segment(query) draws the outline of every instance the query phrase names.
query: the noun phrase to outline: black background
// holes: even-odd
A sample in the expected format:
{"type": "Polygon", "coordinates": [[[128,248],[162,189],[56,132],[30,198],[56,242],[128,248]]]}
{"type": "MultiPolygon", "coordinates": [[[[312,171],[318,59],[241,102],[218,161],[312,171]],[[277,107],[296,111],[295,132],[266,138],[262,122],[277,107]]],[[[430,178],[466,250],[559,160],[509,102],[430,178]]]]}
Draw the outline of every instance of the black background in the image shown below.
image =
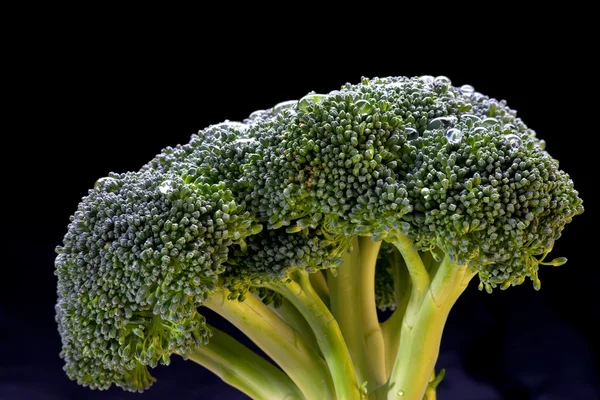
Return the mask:
{"type": "Polygon", "coordinates": [[[257,40],[242,29],[229,40],[214,41],[215,32],[209,29],[191,35],[191,44],[181,44],[179,38],[143,32],[107,37],[110,27],[98,25],[100,32],[80,37],[78,29],[45,38],[42,33],[15,53],[14,73],[5,79],[5,98],[10,101],[5,116],[16,123],[3,134],[2,158],[5,174],[2,239],[3,251],[0,282],[0,400],[127,399],[239,399],[243,396],[197,365],[174,358],[171,367],[160,367],[152,373],[160,380],[144,395],[123,392],[118,388],[98,393],[78,386],[64,375],[59,355],[60,341],[54,323],[55,279],[53,272],[54,247],[60,243],[70,216],[95,180],[113,171],[137,170],[164,147],[187,142],[192,133],[225,119],[241,120],[256,109],[268,108],[281,101],[300,98],[310,91],[329,92],[348,82],[357,83],[362,76],[413,75],[446,75],[458,86],[467,83],[493,98],[504,99],[548,143],[547,149],[575,181],[587,211],[574,219],[555,246],[555,256],[566,256],[570,261],[561,268],[546,267],[541,270],[542,290],[536,293],[530,283],[489,295],[472,285],[457,303],[447,324],[438,365],[448,371],[439,389],[440,399],[483,400],[512,399],[598,399],[598,296],[597,217],[597,205],[593,193],[597,184],[597,145],[592,143],[599,128],[597,102],[593,100],[595,78],[586,53],[578,48],[579,35],[568,36],[566,45],[540,43],[541,34],[509,40],[489,29],[489,40],[480,54],[474,53],[475,45],[440,34],[438,45],[376,35],[376,30],[364,44],[334,36],[320,42],[304,31],[282,35],[284,44],[275,44],[271,34],[257,40]],[[523,44],[517,52],[515,43],[523,44]]]}

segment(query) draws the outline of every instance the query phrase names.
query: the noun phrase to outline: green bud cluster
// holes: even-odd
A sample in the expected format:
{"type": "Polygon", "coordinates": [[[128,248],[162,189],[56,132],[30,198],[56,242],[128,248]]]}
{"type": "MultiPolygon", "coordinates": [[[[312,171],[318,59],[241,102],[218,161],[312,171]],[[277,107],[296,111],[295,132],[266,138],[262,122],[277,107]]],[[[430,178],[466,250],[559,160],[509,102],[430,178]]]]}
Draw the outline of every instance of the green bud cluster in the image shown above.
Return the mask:
{"type": "MultiPolygon", "coordinates": [[[[545,150],[545,145],[504,102],[488,98],[467,85],[454,88],[447,77],[369,78],[327,94],[310,93],[298,101],[290,101],[251,114],[243,123],[227,121],[210,126],[192,137],[188,144],[166,148],[138,172],[112,175],[99,181],[78,206],[55,262],[58,287],[57,316],[67,374],[81,384],[104,390],[114,383],[128,390],[143,390],[154,381],[146,367],[168,362],[171,352],[182,353],[209,340],[210,333],[197,309],[220,286],[230,290],[230,299],[242,300],[252,290],[267,302],[278,301],[275,293],[254,287],[260,283],[279,283],[298,269],[310,272],[338,266],[341,253],[357,234],[391,242],[400,234],[411,238],[420,252],[444,253],[456,264],[467,264],[478,270],[482,289],[507,288],[530,278],[539,289],[538,269],[540,264],[559,265],[565,260],[543,261],[567,223],[584,209],[571,180],[545,150]]],[[[393,265],[383,256],[376,269],[376,303],[383,309],[395,307],[393,265]]]]}
{"type": "Polygon", "coordinates": [[[345,248],[343,244],[328,239],[317,231],[307,229],[291,234],[288,229],[281,228],[274,230],[265,230],[254,236],[247,237],[247,248],[235,248],[229,259],[227,270],[223,275],[223,285],[231,291],[230,299],[238,298],[242,300],[247,292],[263,282],[277,282],[286,280],[295,269],[313,273],[321,269],[336,268],[341,262],[340,254],[345,248]]]}
{"type": "MultiPolygon", "coordinates": [[[[224,271],[229,246],[240,241],[251,228],[249,213],[237,206],[230,191],[222,184],[187,183],[175,176],[146,172],[117,174],[100,179],[81,203],[70,224],[62,246],[57,248],[56,267],[58,286],[57,320],[63,341],[63,354],[68,375],[81,383],[100,388],[107,388],[114,378],[98,379],[99,376],[125,376],[147,365],[154,366],[158,361],[167,362],[169,354],[175,351],[182,352],[205,340],[209,335],[203,318],[195,310],[216,286],[217,276],[224,271]]],[[[152,380],[143,378],[130,387],[118,380],[113,381],[131,390],[141,390],[140,383],[150,384],[152,380]]]]}
{"type": "Polygon", "coordinates": [[[416,78],[363,79],[359,85],[346,85],[340,90],[324,95],[312,93],[269,119],[264,116],[249,125],[248,135],[262,141],[261,158],[246,169],[262,179],[245,198],[268,224],[268,228],[294,227],[295,221],[316,221],[326,233],[337,239],[354,235],[371,235],[376,239],[393,240],[395,235],[406,235],[415,241],[418,250],[441,249],[457,264],[468,264],[480,270],[480,278],[488,291],[495,286],[505,287],[522,283],[528,276],[538,288],[537,267],[571,218],[583,211],[582,203],[567,174],[558,168],[558,163],[544,150],[545,144],[507,106],[505,101],[497,101],[474,91],[468,84],[456,89],[446,77],[424,77],[416,78]]]}

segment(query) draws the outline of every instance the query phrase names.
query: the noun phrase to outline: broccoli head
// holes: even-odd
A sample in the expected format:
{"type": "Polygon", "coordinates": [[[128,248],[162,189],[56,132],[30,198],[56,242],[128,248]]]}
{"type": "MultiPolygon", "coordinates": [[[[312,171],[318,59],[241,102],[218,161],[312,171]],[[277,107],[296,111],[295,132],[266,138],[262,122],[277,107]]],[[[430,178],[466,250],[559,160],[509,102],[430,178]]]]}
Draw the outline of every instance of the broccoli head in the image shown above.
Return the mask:
{"type": "Polygon", "coordinates": [[[191,137],[190,143],[166,148],[137,172],[114,173],[97,181],[74,213],[55,261],[58,286],[56,317],[63,345],[62,355],[68,377],[94,389],[105,389],[115,384],[127,390],[142,391],[155,382],[147,368],[168,363],[174,353],[199,363],[253,398],[344,399],[432,399],[442,375],[434,371],[444,324],[452,306],[476,274],[480,290],[506,289],[530,279],[536,289],[540,289],[539,265],[562,265],[567,259],[545,260],[571,218],[583,212],[582,202],[569,177],[545,149],[545,143],[505,103],[476,92],[471,85],[454,87],[446,76],[364,78],[327,94],[310,93],[297,101],[287,101],[253,113],[242,122],[227,121],[210,126],[191,137]],[[256,343],[280,368],[273,366],[229,336],[206,323],[202,307],[218,312],[256,343]],[[393,312],[386,321],[380,321],[376,308],[393,312]]]}

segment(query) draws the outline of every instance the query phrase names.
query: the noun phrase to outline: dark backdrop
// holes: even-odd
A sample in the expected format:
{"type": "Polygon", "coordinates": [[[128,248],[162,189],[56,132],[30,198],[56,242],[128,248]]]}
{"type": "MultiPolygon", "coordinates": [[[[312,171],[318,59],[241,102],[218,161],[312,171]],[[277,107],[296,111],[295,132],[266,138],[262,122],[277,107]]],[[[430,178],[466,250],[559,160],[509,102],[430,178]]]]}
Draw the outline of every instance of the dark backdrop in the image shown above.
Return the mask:
{"type": "Polygon", "coordinates": [[[279,46],[237,35],[233,41],[216,44],[206,36],[185,47],[153,37],[144,44],[134,38],[105,40],[102,34],[78,43],[75,31],[60,38],[58,47],[51,41],[33,50],[15,72],[10,112],[17,123],[2,147],[8,177],[2,190],[4,200],[2,273],[0,280],[0,399],[64,400],[71,399],[240,399],[245,398],[199,366],[174,357],[172,365],[153,370],[159,381],[144,396],[115,389],[99,392],[80,387],[63,375],[60,342],[54,323],[55,279],[53,272],[54,247],[60,243],[70,216],[96,179],[114,171],[136,170],[166,146],[187,142],[190,135],[210,124],[229,119],[239,121],[255,110],[267,108],[281,101],[300,98],[309,91],[328,92],[347,82],[358,82],[362,76],[445,74],[457,85],[468,84],[493,97],[505,100],[548,144],[547,149],[575,181],[587,211],[567,227],[553,254],[570,258],[568,264],[559,268],[548,267],[541,269],[542,291],[535,292],[530,283],[490,295],[478,291],[473,284],[459,300],[447,324],[438,365],[448,371],[439,389],[440,399],[483,400],[512,399],[598,399],[598,317],[598,259],[594,248],[597,232],[597,203],[594,194],[598,146],[592,143],[598,130],[597,102],[587,100],[596,77],[583,71],[586,63],[578,49],[538,47],[534,38],[527,43],[527,52],[517,55],[492,38],[487,52],[475,57],[468,46],[458,43],[428,50],[416,43],[391,41],[378,50],[353,45],[335,46],[330,43],[298,43],[299,38],[290,37],[282,56],[268,49],[279,46]]]}

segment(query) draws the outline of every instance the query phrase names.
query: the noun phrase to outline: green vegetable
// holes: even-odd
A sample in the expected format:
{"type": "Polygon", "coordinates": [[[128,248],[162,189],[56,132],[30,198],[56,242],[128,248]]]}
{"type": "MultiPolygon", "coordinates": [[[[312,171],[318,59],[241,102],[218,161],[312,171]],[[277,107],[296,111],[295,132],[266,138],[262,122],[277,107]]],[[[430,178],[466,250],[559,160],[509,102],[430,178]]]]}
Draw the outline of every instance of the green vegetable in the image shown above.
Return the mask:
{"type": "Polygon", "coordinates": [[[472,279],[478,276],[480,290],[506,289],[530,279],[539,290],[539,265],[562,266],[566,258],[545,259],[567,223],[584,209],[570,178],[544,149],[546,145],[504,103],[475,92],[471,86],[453,87],[446,77],[366,79],[327,94],[313,94],[254,113],[242,123],[226,122],[203,129],[187,144],[165,149],[138,172],[114,173],[97,181],[73,216],[55,261],[58,284],[57,319],[67,376],[92,389],[106,389],[114,384],[130,391],[144,391],[155,381],[147,368],[169,363],[173,353],[201,364],[254,399],[434,399],[437,386],[445,371],[434,372],[445,321],[452,307],[472,279]],[[207,307],[230,321],[261,348],[280,368],[265,360],[228,335],[208,326],[202,314],[207,307]],[[381,322],[376,309],[394,310],[390,318],[381,322]]]}

